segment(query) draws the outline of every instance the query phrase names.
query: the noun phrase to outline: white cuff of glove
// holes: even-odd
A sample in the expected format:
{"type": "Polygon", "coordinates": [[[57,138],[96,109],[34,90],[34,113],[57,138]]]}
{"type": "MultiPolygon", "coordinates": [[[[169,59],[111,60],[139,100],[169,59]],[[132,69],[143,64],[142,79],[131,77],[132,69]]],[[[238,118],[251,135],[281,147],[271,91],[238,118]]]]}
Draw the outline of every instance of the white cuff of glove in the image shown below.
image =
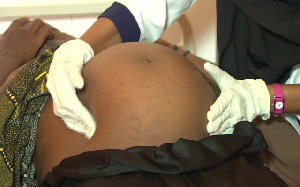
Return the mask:
{"type": "Polygon", "coordinates": [[[250,88],[252,93],[253,99],[256,103],[255,102],[255,106],[259,106],[257,108],[257,113],[261,116],[263,120],[266,120],[270,118],[270,95],[267,87],[265,83],[262,79],[255,79],[257,80],[249,79],[244,80],[247,82],[250,88]]]}

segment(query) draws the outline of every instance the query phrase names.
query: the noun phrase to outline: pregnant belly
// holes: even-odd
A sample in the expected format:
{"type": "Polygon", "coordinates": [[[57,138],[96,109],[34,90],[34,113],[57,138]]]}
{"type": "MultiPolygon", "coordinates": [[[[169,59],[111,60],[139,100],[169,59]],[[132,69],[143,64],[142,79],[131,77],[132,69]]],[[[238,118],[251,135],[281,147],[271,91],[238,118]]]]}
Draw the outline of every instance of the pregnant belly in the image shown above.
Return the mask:
{"type": "Polygon", "coordinates": [[[66,127],[61,119],[53,114],[52,99],[48,99],[39,121],[37,144],[35,155],[35,162],[39,178],[43,179],[46,174],[63,159],[87,151],[106,149],[123,149],[134,146],[157,146],[163,143],[174,142],[180,138],[197,140],[206,136],[206,112],[215,99],[215,95],[199,70],[182,56],[164,47],[153,44],[132,43],[119,45],[104,51],[90,60],[84,67],[83,72],[85,83],[83,90],[78,91],[79,98],[90,111],[97,122],[96,132],[90,140],[66,127]]]}

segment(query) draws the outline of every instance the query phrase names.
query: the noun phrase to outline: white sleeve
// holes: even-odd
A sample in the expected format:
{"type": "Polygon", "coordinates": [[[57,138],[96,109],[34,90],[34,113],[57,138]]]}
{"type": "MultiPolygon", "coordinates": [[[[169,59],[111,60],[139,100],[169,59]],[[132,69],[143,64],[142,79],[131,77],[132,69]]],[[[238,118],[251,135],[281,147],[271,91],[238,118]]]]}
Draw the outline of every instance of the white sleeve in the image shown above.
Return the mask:
{"type": "MultiPolygon", "coordinates": [[[[291,124],[295,129],[298,133],[300,136],[300,122],[299,124],[300,118],[300,114],[286,113],[285,113],[281,115],[284,116],[287,121],[291,123],[291,124]]],[[[298,65],[293,66],[292,70],[288,79],[285,83],[286,84],[300,84],[300,64],[296,64],[298,65]]]]}
{"type": "Polygon", "coordinates": [[[118,2],[126,6],[133,15],[140,29],[141,34],[140,41],[149,42],[153,42],[157,40],[163,33],[163,31],[173,23],[173,21],[180,17],[180,15],[186,11],[196,0],[118,0],[118,2]]]}

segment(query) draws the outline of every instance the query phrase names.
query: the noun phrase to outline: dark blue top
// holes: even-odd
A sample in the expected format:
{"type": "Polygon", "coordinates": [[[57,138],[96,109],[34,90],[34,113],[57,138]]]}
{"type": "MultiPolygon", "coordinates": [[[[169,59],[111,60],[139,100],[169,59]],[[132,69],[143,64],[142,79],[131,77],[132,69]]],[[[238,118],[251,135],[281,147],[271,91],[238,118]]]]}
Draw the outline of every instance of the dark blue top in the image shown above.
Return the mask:
{"type": "Polygon", "coordinates": [[[117,28],[119,32],[123,42],[130,42],[139,41],[140,37],[140,30],[138,25],[134,17],[130,11],[123,5],[117,2],[114,2],[111,7],[110,7],[103,12],[98,18],[103,17],[110,19],[115,25],[117,28]]]}

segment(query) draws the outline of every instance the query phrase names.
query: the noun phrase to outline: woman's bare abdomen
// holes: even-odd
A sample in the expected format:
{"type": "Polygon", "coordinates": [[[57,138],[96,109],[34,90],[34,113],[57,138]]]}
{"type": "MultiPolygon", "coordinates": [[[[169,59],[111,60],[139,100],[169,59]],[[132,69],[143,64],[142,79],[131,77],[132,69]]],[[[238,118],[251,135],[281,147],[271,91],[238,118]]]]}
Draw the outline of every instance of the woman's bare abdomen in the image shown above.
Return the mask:
{"type": "Polygon", "coordinates": [[[85,84],[84,88],[78,92],[79,98],[90,111],[97,122],[97,128],[95,134],[90,140],[66,127],[59,117],[53,115],[52,100],[48,100],[39,121],[35,163],[40,180],[55,166],[63,159],[87,151],[106,149],[123,149],[134,146],[155,146],[165,143],[174,142],[180,138],[198,140],[208,135],[206,131],[206,113],[216,97],[209,85],[199,70],[183,56],[167,48],[156,44],[140,43],[127,43],[114,46],[100,53],[93,58],[84,66],[83,73],[85,84]]]}

